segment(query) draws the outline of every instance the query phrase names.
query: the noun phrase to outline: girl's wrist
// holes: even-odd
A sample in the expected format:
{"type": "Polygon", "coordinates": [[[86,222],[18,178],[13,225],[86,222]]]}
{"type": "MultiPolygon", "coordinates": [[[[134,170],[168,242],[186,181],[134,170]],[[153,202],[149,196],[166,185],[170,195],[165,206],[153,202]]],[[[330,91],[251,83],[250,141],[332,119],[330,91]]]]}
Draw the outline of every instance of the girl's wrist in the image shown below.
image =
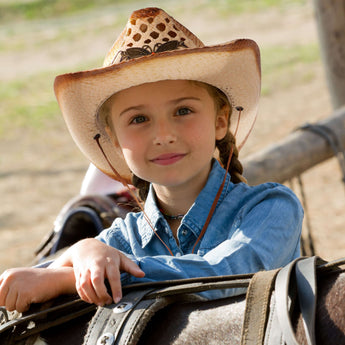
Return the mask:
{"type": "Polygon", "coordinates": [[[76,289],[75,285],[76,283],[75,278],[74,271],[72,267],[49,267],[48,269],[52,275],[47,277],[55,282],[54,287],[56,295],[56,296],[64,294],[71,294],[76,293],[76,289]]]}
{"type": "Polygon", "coordinates": [[[85,240],[81,240],[70,247],[61,255],[52,262],[49,266],[49,268],[54,268],[69,267],[73,267],[73,251],[77,249],[81,242],[85,240]]]}

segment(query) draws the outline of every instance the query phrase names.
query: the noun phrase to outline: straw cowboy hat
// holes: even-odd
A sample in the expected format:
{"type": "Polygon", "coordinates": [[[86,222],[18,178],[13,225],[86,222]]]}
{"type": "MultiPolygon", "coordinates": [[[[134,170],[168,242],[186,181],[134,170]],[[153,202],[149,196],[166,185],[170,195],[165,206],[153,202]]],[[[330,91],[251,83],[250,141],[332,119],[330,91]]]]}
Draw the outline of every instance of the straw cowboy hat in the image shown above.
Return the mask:
{"type": "Polygon", "coordinates": [[[210,84],[222,90],[227,96],[233,109],[230,130],[234,131],[240,113],[241,116],[236,134],[237,148],[241,148],[246,140],[254,124],[257,112],[261,81],[260,58],[259,48],[253,40],[241,39],[213,46],[205,46],[196,36],[161,9],[155,8],[147,8],[133,12],[129,19],[125,28],[107,54],[102,68],[56,76],[54,85],[55,93],[68,128],[74,140],[86,157],[98,168],[109,176],[117,180],[130,182],[132,175],[125,161],[120,148],[114,146],[104,128],[104,124],[99,115],[101,107],[107,99],[117,92],[137,85],[164,80],[194,80],[210,84]],[[105,153],[101,155],[100,148],[105,153]]]}

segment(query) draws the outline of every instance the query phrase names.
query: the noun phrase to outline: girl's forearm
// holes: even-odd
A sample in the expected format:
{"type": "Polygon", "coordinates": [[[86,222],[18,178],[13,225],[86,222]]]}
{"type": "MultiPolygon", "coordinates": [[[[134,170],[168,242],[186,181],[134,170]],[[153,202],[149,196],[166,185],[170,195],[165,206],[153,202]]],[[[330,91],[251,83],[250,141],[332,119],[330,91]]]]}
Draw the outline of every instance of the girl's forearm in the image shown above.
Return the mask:
{"type": "Polygon", "coordinates": [[[54,260],[49,266],[49,268],[56,268],[69,267],[73,267],[72,253],[73,247],[74,246],[70,247],[65,251],[65,252],[55,259],[54,260]]]}
{"type": "Polygon", "coordinates": [[[6,270],[0,277],[0,304],[6,307],[9,311],[16,310],[20,312],[26,311],[32,303],[42,303],[57,297],[58,295],[76,293],[75,281],[73,268],[69,267],[55,268],[45,268],[25,267],[23,268],[15,268],[6,270]]]}
{"type": "Polygon", "coordinates": [[[53,287],[55,296],[61,295],[64,294],[71,294],[76,293],[76,282],[73,268],[71,267],[53,267],[49,266],[47,269],[48,271],[48,275],[51,275],[51,280],[55,281],[54,288],[53,287]]]}

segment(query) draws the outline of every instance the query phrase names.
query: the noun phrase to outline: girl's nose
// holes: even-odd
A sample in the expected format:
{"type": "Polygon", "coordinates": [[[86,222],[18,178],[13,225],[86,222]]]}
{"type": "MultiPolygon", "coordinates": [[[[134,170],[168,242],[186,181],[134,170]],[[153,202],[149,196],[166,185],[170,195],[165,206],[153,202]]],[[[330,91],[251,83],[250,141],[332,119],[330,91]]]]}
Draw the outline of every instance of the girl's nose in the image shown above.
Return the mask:
{"type": "Polygon", "coordinates": [[[156,145],[165,145],[174,143],[176,140],[176,136],[174,130],[171,125],[168,121],[159,121],[156,126],[155,131],[155,133],[153,143],[156,145]]]}

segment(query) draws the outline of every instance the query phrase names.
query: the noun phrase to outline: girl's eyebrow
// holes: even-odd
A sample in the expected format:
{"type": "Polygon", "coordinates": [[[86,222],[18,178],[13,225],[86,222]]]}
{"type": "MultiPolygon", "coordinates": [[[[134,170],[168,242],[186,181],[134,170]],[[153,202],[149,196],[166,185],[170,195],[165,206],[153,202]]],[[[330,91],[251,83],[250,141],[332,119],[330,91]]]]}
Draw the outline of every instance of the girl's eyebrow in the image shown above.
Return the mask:
{"type": "Polygon", "coordinates": [[[183,97],[176,99],[171,100],[169,103],[173,103],[173,104],[185,101],[186,100],[193,100],[200,101],[200,98],[198,97],[188,96],[190,97],[183,97]]]}
{"type": "Polygon", "coordinates": [[[144,106],[145,105],[139,105],[135,106],[132,106],[127,108],[120,112],[119,116],[121,116],[127,112],[130,111],[137,111],[141,110],[144,106]]]}
{"type": "MultiPolygon", "coordinates": [[[[199,97],[195,97],[191,96],[189,97],[183,97],[171,100],[167,103],[175,104],[188,100],[193,100],[200,101],[200,99],[199,97]]],[[[119,116],[121,116],[124,114],[129,111],[139,111],[146,105],[142,104],[138,104],[140,105],[132,106],[131,106],[125,109],[120,112],[119,116]]]]}

